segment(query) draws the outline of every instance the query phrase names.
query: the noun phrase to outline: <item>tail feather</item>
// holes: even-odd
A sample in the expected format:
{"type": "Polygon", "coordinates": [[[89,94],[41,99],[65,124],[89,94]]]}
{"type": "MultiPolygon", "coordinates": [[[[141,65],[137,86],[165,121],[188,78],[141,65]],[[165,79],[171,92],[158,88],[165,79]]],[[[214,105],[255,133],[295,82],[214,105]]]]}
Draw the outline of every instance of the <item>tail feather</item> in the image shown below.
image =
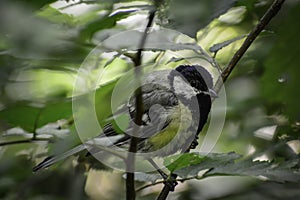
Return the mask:
{"type": "Polygon", "coordinates": [[[47,158],[32,169],[34,173],[42,169],[44,169],[52,165],[57,162],[65,159],[86,149],[86,145],[84,144],[77,146],[70,150],[61,154],[56,156],[48,157],[47,158]]]}
{"type": "Polygon", "coordinates": [[[83,144],[77,146],[72,149],[65,152],[59,155],[52,156],[48,157],[43,161],[33,168],[33,172],[36,172],[42,169],[44,169],[56,163],[82,151],[87,149],[93,153],[100,151],[102,149],[99,147],[109,147],[115,145],[120,142],[123,142],[123,138],[127,139],[129,138],[125,135],[114,135],[116,136],[105,137],[95,138],[90,140],[83,144]],[[93,147],[98,147],[99,148],[95,148],[93,147]]]}

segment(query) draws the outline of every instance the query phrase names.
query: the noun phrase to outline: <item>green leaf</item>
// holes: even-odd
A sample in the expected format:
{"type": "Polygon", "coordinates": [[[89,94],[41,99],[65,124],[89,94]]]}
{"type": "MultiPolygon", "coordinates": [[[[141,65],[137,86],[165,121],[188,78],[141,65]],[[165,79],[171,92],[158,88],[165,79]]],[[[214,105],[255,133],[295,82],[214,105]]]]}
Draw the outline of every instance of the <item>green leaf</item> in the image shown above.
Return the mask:
{"type": "Polygon", "coordinates": [[[34,107],[27,105],[17,105],[10,108],[7,108],[1,111],[0,112],[0,120],[5,122],[9,124],[10,126],[15,127],[21,127],[26,130],[30,132],[33,132],[36,119],[39,114],[41,109],[36,107],[34,107]]]}
{"type": "MultiPolygon", "coordinates": [[[[208,62],[212,62],[212,58],[208,57],[203,53],[203,49],[200,45],[196,43],[194,39],[186,35],[176,31],[167,29],[162,29],[158,30],[154,30],[148,33],[147,40],[143,48],[144,50],[156,52],[157,51],[167,51],[169,50],[174,51],[189,50],[195,52],[195,56],[200,57],[208,61],[208,62]]],[[[114,35],[103,41],[103,45],[105,48],[119,52],[123,50],[130,51],[136,51],[139,47],[139,43],[143,33],[139,31],[135,30],[128,31],[124,31],[120,33],[114,35]],[[126,38],[126,40],[123,39],[126,38]]]]}
{"type": "MultiPolygon", "coordinates": [[[[157,51],[168,50],[176,51],[183,50],[193,50],[198,51],[203,49],[199,45],[195,43],[181,42],[176,41],[177,37],[186,36],[177,32],[170,31],[165,29],[166,30],[161,30],[153,31],[148,34],[146,43],[144,47],[145,50],[157,51]]],[[[111,37],[104,41],[104,46],[108,49],[112,49],[118,51],[123,49],[130,50],[136,50],[140,47],[138,47],[140,39],[143,33],[135,30],[131,31],[125,31],[121,33],[115,35],[111,37]],[[126,37],[126,40],[123,38],[126,37]]]]}
{"type": "Polygon", "coordinates": [[[42,17],[52,22],[60,24],[66,24],[72,26],[74,26],[76,23],[76,21],[73,16],[60,12],[59,10],[48,5],[39,12],[38,11],[37,16],[42,17]]]}
{"type": "Polygon", "coordinates": [[[195,153],[185,153],[187,154],[175,155],[167,157],[164,161],[164,165],[172,172],[179,169],[193,165],[200,164],[198,163],[202,162],[207,158],[195,153]]]}
{"type": "Polygon", "coordinates": [[[15,127],[20,127],[27,131],[32,132],[36,129],[42,126],[51,122],[54,122],[60,119],[68,119],[72,116],[72,112],[71,101],[63,101],[55,103],[51,103],[41,106],[36,106],[23,102],[16,105],[12,105],[4,110],[0,111],[0,120],[5,122],[9,124],[10,126],[15,127]]]}
{"type": "Polygon", "coordinates": [[[141,182],[149,182],[154,183],[158,180],[162,178],[159,174],[149,174],[151,173],[147,174],[142,172],[136,172],[135,175],[135,180],[141,182]]]}
{"type": "Polygon", "coordinates": [[[115,81],[113,81],[100,87],[100,88],[96,90],[95,97],[95,107],[98,119],[100,122],[104,120],[112,114],[111,107],[111,95],[117,81],[116,79],[115,81]]]}
{"type": "Polygon", "coordinates": [[[85,28],[81,30],[80,34],[80,38],[85,41],[87,40],[87,41],[91,40],[95,32],[106,29],[113,28],[116,24],[116,22],[129,16],[133,11],[123,11],[121,12],[116,13],[113,15],[108,15],[94,21],[88,24],[85,28]]]}
{"type": "Polygon", "coordinates": [[[195,0],[188,0],[184,1],[180,0],[175,0],[170,2],[170,7],[168,11],[169,12],[168,19],[171,23],[171,27],[183,33],[187,34],[191,36],[195,36],[195,33],[200,29],[207,25],[210,21],[224,13],[234,5],[235,0],[201,0],[203,1],[195,0]]]}
{"type": "Polygon", "coordinates": [[[74,121],[76,125],[76,130],[80,136],[83,140],[92,138],[98,136],[101,132],[101,128],[107,123],[106,119],[112,114],[111,103],[111,95],[116,83],[116,80],[101,86],[96,90],[90,91],[82,95],[73,98],[73,103],[72,101],[73,113],[74,121]]]}
{"type": "MultiPolygon", "coordinates": [[[[222,154],[214,153],[208,154],[207,156],[201,157],[203,158],[198,160],[202,162],[188,165],[185,167],[178,168],[174,170],[174,173],[182,177],[186,177],[197,176],[200,171],[207,169],[211,169],[217,166],[221,166],[225,165],[229,163],[234,163],[235,160],[241,157],[241,156],[233,152],[229,152],[231,153],[226,153],[222,154]]],[[[186,162],[189,162],[187,159],[186,162]]],[[[202,155],[197,155],[200,156],[202,155]]]]}
{"type": "Polygon", "coordinates": [[[296,160],[291,160],[280,163],[279,164],[271,162],[265,161],[257,161],[245,160],[238,162],[234,163],[230,163],[226,165],[222,166],[218,166],[213,169],[205,174],[205,176],[218,175],[232,175],[245,176],[260,177],[265,178],[270,181],[283,182],[296,182],[300,181],[300,173],[293,169],[298,163],[300,159],[294,159],[296,160]]]}
{"type": "Polygon", "coordinates": [[[181,160],[179,155],[178,159],[168,166],[167,166],[170,171],[173,172],[183,178],[194,177],[198,176],[199,172],[200,172],[206,169],[207,171],[201,177],[214,176],[246,176],[257,177],[269,180],[269,181],[284,182],[296,182],[300,181],[300,174],[299,169],[296,168],[300,160],[299,158],[278,163],[274,162],[262,161],[252,161],[251,159],[241,160],[239,162],[240,155],[239,155],[232,152],[227,154],[223,153],[217,153],[209,154],[206,156],[195,159],[198,155],[193,152],[194,158],[189,154],[191,157],[185,157],[181,160]]]}
{"type": "Polygon", "coordinates": [[[46,106],[41,110],[41,114],[39,116],[38,122],[37,126],[40,127],[50,122],[54,122],[60,119],[70,119],[72,116],[72,108],[70,99],[68,100],[62,100],[61,102],[57,103],[50,104],[46,106]]]}

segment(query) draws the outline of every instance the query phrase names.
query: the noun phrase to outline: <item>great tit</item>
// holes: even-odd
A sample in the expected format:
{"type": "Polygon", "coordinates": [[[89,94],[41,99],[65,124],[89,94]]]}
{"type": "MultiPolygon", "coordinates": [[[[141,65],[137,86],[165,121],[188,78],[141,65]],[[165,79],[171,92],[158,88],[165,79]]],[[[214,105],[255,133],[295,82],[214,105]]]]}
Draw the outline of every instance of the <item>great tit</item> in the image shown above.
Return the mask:
{"type": "MultiPolygon", "coordinates": [[[[99,138],[118,138],[113,142],[108,142],[105,146],[114,147],[123,147],[128,150],[128,145],[132,135],[138,138],[138,152],[144,153],[151,157],[169,155],[179,151],[184,152],[197,146],[198,135],[207,121],[209,113],[211,109],[212,98],[214,98],[218,95],[213,91],[213,80],[211,74],[203,67],[199,65],[181,65],[172,70],[167,70],[155,71],[146,75],[143,79],[141,85],[143,113],[142,120],[142,125],[135,129],[134,119],[136,115],[135,95],[131,96],[125,106],[131,119],[127,128],[122,136],[116,133],[113,125],[108,122],[103,129],[103,133],[99,138]],[[139,133],[134,133],[137,129],[139,133]]],[[[49,157],[33,168],[34,172],[48,167],[57,162],[87,149],[92,153],[100,150],[88,141],[62,154],[49,157]]]]}

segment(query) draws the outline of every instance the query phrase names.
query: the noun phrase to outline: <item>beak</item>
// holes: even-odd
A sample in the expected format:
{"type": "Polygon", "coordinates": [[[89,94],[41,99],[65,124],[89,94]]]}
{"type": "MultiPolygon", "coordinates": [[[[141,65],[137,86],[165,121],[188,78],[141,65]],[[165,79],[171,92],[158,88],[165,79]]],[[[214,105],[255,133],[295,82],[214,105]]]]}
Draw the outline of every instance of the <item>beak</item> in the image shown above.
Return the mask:
{"type": "Polygon", "coordinates": [[[216,93],[217,92],[212,89],[209,89],[209,93],[212,98],[218,98],[218,94],[216,93]]]}

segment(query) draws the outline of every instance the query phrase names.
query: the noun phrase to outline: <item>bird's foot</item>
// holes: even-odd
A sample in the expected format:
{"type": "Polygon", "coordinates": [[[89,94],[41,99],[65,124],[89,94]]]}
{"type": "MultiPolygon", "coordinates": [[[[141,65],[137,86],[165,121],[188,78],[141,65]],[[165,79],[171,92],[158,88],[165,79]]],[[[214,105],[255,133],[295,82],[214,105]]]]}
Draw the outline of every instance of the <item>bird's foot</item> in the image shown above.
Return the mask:
{"type": "Polygon", "coordinates": [[[165,180],[164,184],[169,188],[169,191],[174,191],[176,186],[177,184],[178,186],[178,182],[176,180],[177,175],[175,174],[171,174],[171,176],[166,179],[165,180]]]}

